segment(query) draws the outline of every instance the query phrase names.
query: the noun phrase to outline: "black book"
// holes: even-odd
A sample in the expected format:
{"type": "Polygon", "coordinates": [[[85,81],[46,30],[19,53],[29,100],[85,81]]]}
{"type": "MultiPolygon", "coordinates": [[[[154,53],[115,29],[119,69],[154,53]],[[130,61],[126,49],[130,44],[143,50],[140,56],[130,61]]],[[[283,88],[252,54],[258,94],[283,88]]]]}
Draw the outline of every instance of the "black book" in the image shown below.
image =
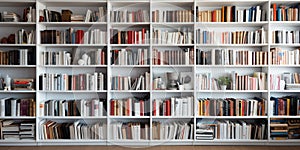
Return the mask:
{"type": "Polygon", "coordinates": [[[62,22],[62,18],[61,13],[55,11],[51,11],[51,20],[49,21],[54,22],[62,22]]]}
{"type": "Polygon", "coordinates": [[[212,57],[215,57],[215,65],[222,65],[222,51],[220,49],[216,49],[215,52],[215,56],[212,57]]]}
{"type": "Polygon", "coordinates": [[[11,102],[12,98],[8,98],[10,99],[6,99],[5,102],[5,116],[11,116],[11,102]]]}
{"type": "Polygon", "coordinates": [[[236,6],[232,6],[231,9],[231,22],[235,22],[236,20],[236,6]]]}

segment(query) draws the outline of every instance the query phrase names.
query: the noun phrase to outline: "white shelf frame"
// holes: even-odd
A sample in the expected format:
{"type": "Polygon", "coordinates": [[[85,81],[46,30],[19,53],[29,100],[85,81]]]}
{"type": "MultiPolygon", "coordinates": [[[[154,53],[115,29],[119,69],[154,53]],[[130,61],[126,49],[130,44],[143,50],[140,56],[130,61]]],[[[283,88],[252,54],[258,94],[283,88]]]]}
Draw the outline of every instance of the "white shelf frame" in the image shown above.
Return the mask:
{"type": "MultiPolygon", "coordinates": [[[[178,91],[180,90],[153,90],[151,85],[151,90],[137,91],[121,91],[111,90],[110,85],[110,79],[107,82],[107,90],[95,91],[42,91],[38,90],[34,91],[0,91],[0,94],[35,94],[36,102],[36,117],[28,117],[24,116],[18,117],[0,117],[2,119],[36,120],[36,140],[22,140],[18,141],[0,140],[0,146],[19,145],[17,146],[52,145],[113,145],[118,144],[140,146],[167,145],[214,145],[212,144],[224,145],[300,145],[300,140],[289,140],[275,141],[270,139],[270,128],[268,125],[268,139],[264,140],[196,140],[194,135],[194,139],[190,140],[152,140],[152,125],[153,119],[157,120],[164,119],[192,119],[194,123],[194,132],[196,128],[195,124],[198,118],[229,119],[267,119],[269,124],[271,118],[300,118],[300,116],[274,116],[269,114],[268,116],[197,116],[195,107],[193,116],[152,116],[151,111],[149,116],[144,116],[140,117],[134,116],[110,116],[109,113],[110,112],[109,101],[114,93],[139,93],[141,92],[150,94],[150,109],[152,105],[153,94],[162,93],[190,93],[194,95],[194,108],[198,98],[196,96],[200,93],[255,93],[267,94],[268,100],[273,93],[282,93],[283,95],[287,93],[299,94],[300,91],[286,90],[277,91],[273,90],[258,90],[254,91],[244,90],[210,91],[206,90],[200,91],[196,91],[196,85],[194,85],[194,90],[178,91]],[[145,120],[149,120],[150,132],[150,139],[137,141],[129,140],[111,140],[108,136],[106,140],[39,140],[38,124],[41,119],[66,120],[76,120],[80,119],[97,120],[104,120],[107,124],[107,129],[109,133],[109,124],[114,119],[145,120]],[[39,100],[42,94],[50,94],[81,93],[85,94],[94,93],[104,93],[107,99],[107,116],[96,117],[92,116],[87,117],[77,116],[69,116],[65,117],[57,116],[39,116],[39,100]]],[[[292,65],[270,65],[270,58],[269,65],[259,65],[255,66],[239,65],[235,66],[225,65],[197,65],[194,58],[194,65],[152,65],[152,59],[149,65],[133,65],[129,66],[115,65],[111,65],[109,54],[110,50],[117,47],[147,47],[150,51],[155,47],[192,47],[196,50],[196,48],[211,48],[215,47],[234,48],[244,47],[249,48],[258,48],[267,47],[268,51],[273,47],[300,47],[300,44],[275,44],[271,43],[271,38],[269,38],[266,44],[171,44],[153,44],[151,40],[149,44],[110,44],[109,36],[110,32],[109,28],[114,27],[133,26],[137,25],[150,26],[149,30],[151,39],[153,27],[168,26],[191,26],[195,29],[201,26],[212,27],[234,26],[243,27],[255,27],[266,26],[270,29],[271,26],[281,25],[292,26],[300,26],[300,21],[280,21],[244,22],[197,22],[194,14],[194,22],[169,22],[165,23],[148,21],[150,22],[126,23],[120,23],[110,22],[110,6],[116,3],[128,3],[124,0],[87,0],[87,5],[98,4],[98,3],[107,4],[108,11],[107,22],[38,22],[38,15],[35,22],[0,22],[0,27],[34,27],[36,30],[37,44],[0,44],[0,47],[10,48],[19,47],[25,48],[30,47],[36,48],[36,61],[37,65],[18,66],[14,65],[0,65],[0,69],[13,68],[31,68],[36,69],[36,88],[41,83],[38,80],[40,68],[46,69],[53,68],[74,68],[78,69],[85,68],[104,68],[107,72],[107,80],[111,75],[112,69],[133,68],[149,68],[150,74],[150,79],[153,79],[153,69],[161,68],[162,69],[169,67],[186,68],[191,68],[195,78],[195,73],[198,69],[205,68],[259,68],[266,69],[269,73],[271,68],[286,68],[293,67],[297,68],[300,66],[292,65]],[[84,47],[90,48],[99,47],[107,46],[107,65],[102,65],[80,66],[75,65],[65,66],[61,65],[57,66],[51,65],[44,66],[38,65],[39,55],[39,48],[61,48],[84,47]],[[50,27],[82,27],[99,26],[106,27],[108,36],[107,40],[107,44],[39,44],[41,26],[50,27]]],[[[225,0],[189,0],[184,2],[179,0],[170,1],[160,0],[140,0],[138,1],[130,1],[130,3],[138,2],[149,3],[150,19],[152,18],[153,3],[159,2],[168,3],[176,2],[191,3],[195,9],[197,4],[214,3],[222,3],[226,4],[230,3],[257,4],[266,3],[270,8],[272,2],[286,2],[283,0],[262,0],[258,2],[257,0],[225,0]]],[[[62,0],[7,0],[11,6],[28,3],[37,4],[36,13],[40,8],[39,3],[61,3],[65,5],[72,2],[66,2],[62,0]]],[[[73,0],[72,3],[85,4],[80,0],[73,0]]],[[[289,2],[300,2],[297,0],[289,0],[289,2]]],[[[268,37],[271,37],[271,32],[268,30],[268,37]]],[[[268,18],[270,18],[269,10],[268,12],[268,18]]],[[[150,59],[153,53],[150,52],[150,59]]],[[[194,56],[196,56],[196,51],[194,51],[194,56]]],[[[194,40],[196,35],[194,31],[194,40]]],[[[270,86],[268,81],[268,88],[270,86]]],[[[0,2],[1,4],[6,2],[0,2]]]]}

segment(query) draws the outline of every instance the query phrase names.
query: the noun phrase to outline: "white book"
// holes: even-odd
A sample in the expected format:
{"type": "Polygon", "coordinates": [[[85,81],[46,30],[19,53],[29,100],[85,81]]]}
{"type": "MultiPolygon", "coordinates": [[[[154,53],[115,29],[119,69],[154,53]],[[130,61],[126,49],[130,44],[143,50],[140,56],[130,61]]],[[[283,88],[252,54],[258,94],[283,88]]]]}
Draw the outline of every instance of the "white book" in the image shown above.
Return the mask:
{"type": "Polygon", "coordinates": [[[239,123],[235,123],[235,139],[241,139],[240,136],[240,124],[239,123]]]}
{"type": "Polygon", "coordinates": [[[295,50],[294,51],[294,63],[292,64],[299,65],[299,50],[297,49],[295,50]]]}
{"type": "Polygon", "coordinates": [[[11,102],[11,116],[17,116],[17,99],[12,99],[11,102]]]}
{"type": "Polygon", "coordinates": [[[182,103],[182,116],[188,116],[189,107],[188,106],[188,99],[187,98],[183,98],[181,99],[182,103]]]}
{"type": "Polygon", "coordinates": [[[103,105],[103,101],[100,101],[99,103],[99,107],[98,116],[103,116],[103,109],[104,109],[103,105]]]}
{"type": "Polygon", "coordinates": [[[0,102],[0,116],[3,117],[5,116],[5,99],[1,99],[0,102]]]}
{"type": "Polygon", "coordinates": [[[175,98],[173,97],[171,97],[171,116],[175,116],[175,98]]]}
{"type": "Polygon", "coordinates": [[[135,116],[140,116],[140,103],[138,102],[134,102],[134,108],[135,116]]]}

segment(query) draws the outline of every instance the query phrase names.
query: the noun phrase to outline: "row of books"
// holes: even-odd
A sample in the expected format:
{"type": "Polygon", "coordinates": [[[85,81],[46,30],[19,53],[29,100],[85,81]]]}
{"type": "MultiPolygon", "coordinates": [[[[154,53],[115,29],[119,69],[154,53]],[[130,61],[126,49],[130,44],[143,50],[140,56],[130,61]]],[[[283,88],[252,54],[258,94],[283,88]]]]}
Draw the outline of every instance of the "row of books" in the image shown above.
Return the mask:
{"type": "Polygon", "coordinates": [[[222,32],[208,31],[200,29],[197,29],[196,32],[196,42],[199,44],[262,44],[267,43],[267,32],[263,29],[265,28],[263,28],[253,31],[240,31],[222,32]]]}
{"type": "Polygon", "coordinates": [[[245,9],[237,10],[236,6],[222,6],[221,9],[210,10],[206,10],[200,11],[199,10],[198,6],[196,6],[197,14],[197,21],[200,22],[256,22],[265,21],[266,15],[266,11],[261,9],[261,6],[254,6],[248,9],[245,9]]]}
{"type": "Polygon", "coordinates": [[[270,89],[273,90],[285,90],[283,89],[290,90],[299,90],[300,88],[298,85],[300,84],[300,74],[298,73],[285,72],[281,74],[270,74],[270,89]]]}
{"type": "Polygon", "coordinates": [[[300,39],[300,31],[298,30],[291,31],[285,30],[274,30],[276,31],[272,31],[272,43],[281,44],[295,44],[300,42],[299,37],[300,39]]]}
{"type": "Polygon", "coordinates": [[[43,81],[40,85],[40,90],[53,91],[57,90],[61,91],[74,90],[90,90],[88,91],[104,90],[105,88],[105,82],[104,84],[105,78],[106,78],[104,74],[100,72],[99,73],[95,72],[96,73],[88,73],[84,74],[72,75],[56,73],[43,73],[40,77],[40,81],[43,81]]]}
{"type": "Polygon", "coordinates": [[[198,49],[196,51],[196,64],[201,65],[267,65],[268,63],[268,52],[262,51],[239,50],[227,49],[212,49],[208,50],[198,49]]]}
{"type": "Polygon", "coordinates": [[[110,125],[111,127],[110,133],[112,141],[113,140],[129,140],[127,139],[136,140],[149,140],[150,138],[150,127],[148,123],[138,122],[115,122],[110,125]]]}
{"type": "Polygon", "coordinates": [[[272,140],[281,140],[296,139],[300,139],[300,120],[298,119],[289,119],[275,118],[271,118],[270,123],[270,130],[271,128],[270,136],[272,140]]]}
{"type": "Polygon", "coordinates": [[[161,29],[155,29],[154,27],[153,32],[152,38],[153,40],[153,44],[193,44],[193,34],[192,29],[184,27],[185,28],[180,29],[179,27],[178,31],[173,31],[161,29]]]}
{"type": "Polygon", "coordinates": [[[86,10],[86,14],[72,14],[74,13],[70,10],[66,9],[62,9],[61,12],[53,11],[55,10],[44,9],[39,11],[40,19],[39,21],[42,22],[105,22],[106,20],[106,7],[98,7],[98,10],[96,11],[88,9],[86,10]]]}
{"type": "Polygon", "coordinates": [[[123,99],[111,99],[110,102],[110,115],[113,116],[149,116],[150,114],[150,107],[149,100],[145,99],[129,98],[125,98],[123,99]]]}
{"type": "Polygon", "coordinates": [[[0,135],[0,139],[7,140],[35,140],[35,123],[31,121],[24,121],[6,120],[1,120],[0,123],[0,131],[1,131],[0,135]]]}
{"type": "Polygon", "coordinates": [[[194,124],[192,123],[178,121],[176,122],[153,122],[152,125],[152,139],[155,140],[173,140],[177,139],[180,140],[184,140],[193,139],[194,135],[194,124]]]}
{"type": "Polygon", "coordinates": [[[287,6],[284,4],[280,4],[274,3],[271,5],[270,14],[270,20],[273,21],[299,21],[300,19],[299,20],[300,13],[299,8],[299,4],[291,5],[292,6],[287,6]]]}
{"type": "Polygon", "coordinates": [[[19,29],[21,30],[16,31],[15,36],[15,44],[35,44],[36,40],[35,34],[36,34],[34,30],[28,31],[27,31],[24,29],[19,29]]]}
{"type": "Polygon", "coordinates": [[[252,77],[249,75],[238,75],[234,70],[231,75],[232,75],[232,90],[266,90],[267,88],[267,76],[265,72],[254,72],[252,76],[252,77]]]}
{"type": "Polygon", "coordinates": [[[299,65],[299,56],[300,54],[299,49],[289,50],[278,47],[272,47],[274,48],[270,48],[270,55],[272,56],[271,63],[273,65],[299,65]]]}
{"type": "Polygon", "coordinates": [[[179,50],[159,50],[155,48],[155,49],[152,50],[153,64],[154,65],[187,65],[194,64],[194,49],[192,48],[183,48],[179,50]]]}
{"type": "Polygon", "coordinates": [[[295,116],[300,115],[300,101],[299,97],[295,96],[285,96],[283,97],[271,97],[270,100],[270,110],[269,110],[272,115],[278,115],[278,116],[282,115],[291,116],[295,116]]]}
{"type": "Polygon", "coordinates": [[[229,139],[236,139],[247,140],[252,139],[259,140],[263,140],[267,139],[267,123],[263,120],[254,121],[254,122],[239,120],[216,120],[211,122],[213,123],[206,123],[208,122],[202,120],[198,120],[196,126],[196,139],[199,140],[205,140],[222,139],[220,140],[229,139]]]}
{"type": "Polygon", "coordinates": [[[150,35],[149,30],[145,28],[143,28],[139,30],[129,30],[123,31],[125,30],[111,29],[110,32],[110,43],[113,44],[147,44],[149,43],[149,39],[150,35]]]}
{"type": "Polygon", "coordinates": [[[41,140],[58,139],[64,139],[85,140],[89,140],[87,139],[96,140],[105,140],[107,136],[107,126],[106,124],[101,122],[97,123],[89,124],[84,123],[82,120],[78,120],[70,123],[65,123],[57,122],[50,120],[42,120],[39,124],[39,126],[41,130],[39,133],[39,137],[41,140]]]}
{"type": "Polygon", "coordinates": [[[11,12],[4,11],[0,12],[0,22],[18,22],[22,21],[20,15],[14,12],[11,12]]]}
{"type": "Polygon", "coordinates": [[[202,98],[198,100],[197,105],[197,112],[199,116],[266,116],[268,107],[267,102],[268,101],[263,98],[255,97],[253,99],[249,99],[231,98],[220,99],[208,98],[202,98]]]}
{"type": "Polygon", "coordinates": [[[36,20],[36,10],[35,6],[31,6],[27,7],[23,9],[23,13],[21,17],[21,14],[17,14],[16,12],[12,12],[4,11],[0,12],[0,22],[35,22],[36,20]]]}
{"type": "Polygon", "coordinates": [[[9,51],[0,50],[0,65],[35,65],[35,51],[30,49],[18,49],[14,50],[7,50],[9,51]]]}
{"type": "Polygon", "coordinates": [[[146,73],[142,74],[135,78],[130,76],[115,76],[111,77],[111,81],[112,81],[111,85],[111,89],[114,90],[150,90],[150,73],[148,72],[144,72],[146,73]]]}
{"type": "Polygon", "coordinates": [[[97,116],[104,116],[106,108],[106,100],[104,99],[78,99],[76,100],[47,100],[40,103],[40,116],[97,116]]]}
{"type": "Polygon", "coordinates": [[[155,10],[153,11],[152,12],[152,21],[155,22],[193,22],[193,11],[191,10],[155,10]]]}
{"type": "Polygon", "coordinates": [[[76,49],[72,49],[72,51],[71,52],[67,51],[42,51],[40,57],[40,64],[43,65],[105,65],[106,63],[106,50],[105,48],[101,49],[102,48],[96,49],[81,50],[77,48],[76,49]]]}
{"type": "MultiPolygon", "coordinates": [[[[231,87],[229,87],[229,89],[234,90],[265,90],[267,86],[266,81],[266,73],[262,72],[254,72],[252,77],[249,75],[238,75],[234,70],[231,74],[231,87]]],[[[212,73],[203,73],[201,74],[196,74],[196,89],[199,90],[220,90],[220,86],[217,78],[212,77],[212,73]]]]}
{"type": "Polygon", "coordinates": [[[193,96],[188,96],[186,97],[175,97],[160,99],[154,99],[152,103],[153,108],[152,113],[153,116],[192,116],[193,114],[194,107],[193,102],[193,96]]]}
{"type": "Polygon", "coordinates": [[[69,28],[67,29],[62,31],[54,30],[46,30],[40,31],[41,35],[41,44],[106,44],[107,42],[107,32],[103,30],[99,29],[93,29],[86,31],[79,29],[69,28]]]}
{"type": "Polygon", "coordinates": [[[123,49],[119,49],[111,50],[110,54],[111,58],[111,64],[114,65],[149,65],[149,61],[151,61],[147,58],[149,57],[149,52],[147,48],[138,48],[137,50],[128,48],[121,48],[123,49]]]}
{"type": "Polygon", "coordinates": [[[150,18],[149,14],[149,10],[144,10],[140,9],[135,11],[128,11],[126,8],[125,10],[121,10],[111,11],[110,14],[110,21],[113,22],[149,22],[149,18],[150,18]]]}
{"type": "Polygon", "coordinates": [[[36,114],[36,109],[35,100],[31,98],[25,99],[26,98],[21,99],[17,98],[8,97],[4,98],[1,98],[0,101],[0,106],[1,117],[8,116],[14,116],[12,117],[21,116],[35,116],[36,114]]]}

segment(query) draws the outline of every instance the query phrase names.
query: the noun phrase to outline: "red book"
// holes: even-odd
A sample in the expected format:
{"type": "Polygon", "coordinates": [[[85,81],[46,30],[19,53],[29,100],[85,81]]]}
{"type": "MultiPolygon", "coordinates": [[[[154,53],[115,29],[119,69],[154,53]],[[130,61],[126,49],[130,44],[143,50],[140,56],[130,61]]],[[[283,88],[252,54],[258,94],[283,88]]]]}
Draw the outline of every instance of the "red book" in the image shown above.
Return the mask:
{"type": "Polygon", "coordinates": [[[139,44],[139,31],[135,31],[135,44],[139,44]]]}
{"type": "Polygon", "coordinates": [[[156,105],[156,100],[154,100],[153,103],[153,116],[156,116],[156,108],[157,110],[156,105]]]}
{"type": "Polygon", "coordinates": [[[132,36],[131,32],[133,31],[127,31],[127,35],[128,37],[127,42],[128,44],[132,44],[132,36]]]}
{"type": "Polygon", "coordinates": [[[114,113],[114,105],[115,101],[113,100],[111,100],[110,111],[110,115],[112,116],[116,115],[114,113]]]}
{"type": "Polygon", "coordinates": [[[83,30],[77,30],[76,33],[76,44],[83,44],[83,40],[84,32],[83,30]]]}
{"type": "Polygon", "coordinates": [[[275,2],[273,5],[273,21],[277,21],[277,7],[275,2]]]}
{"type": "Polygon", "coordinates": [[[145,32],[146,34],[145,28],[142,28],[142,44],[145,44],[145,32]]]}
{"type": "Polygon", "coordinates": [[[144,101],[142,100],[140,100],[140,116],[144,116],[144,111],[145,113],[144,106],[144,101]]]}
{"type": "Polygon", "coordinates": [[[105,56],[105,52],[103,50],[101,53],[101,63],[100,61],[101,65],[105,65],[105,60],[106,60],[105,56]]]}
{"type": "Polygon", "coordinates": [[[216,10],[213,10],[212,13],[212,22],[216,22],[216,10]]]}
{"type": "Polygon", "coordinates": [[[170,99],[166,100],[166,116],[171,116],[171,106],[170,99]]]}

